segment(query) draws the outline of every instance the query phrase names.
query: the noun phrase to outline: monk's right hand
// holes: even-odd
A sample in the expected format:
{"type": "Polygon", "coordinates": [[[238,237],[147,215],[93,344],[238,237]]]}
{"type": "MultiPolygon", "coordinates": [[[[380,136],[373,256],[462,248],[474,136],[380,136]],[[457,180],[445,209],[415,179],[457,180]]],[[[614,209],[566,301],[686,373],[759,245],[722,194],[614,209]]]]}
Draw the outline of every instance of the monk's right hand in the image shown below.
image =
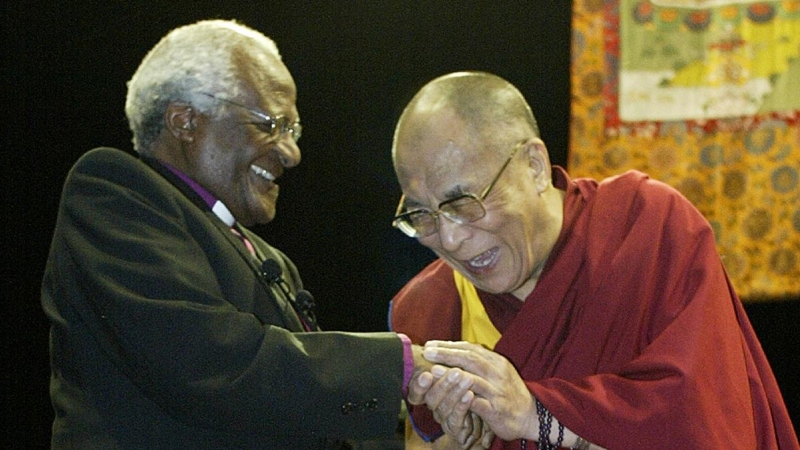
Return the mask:
{"type": "MultiPolygon", "coordinates": [[[[463,377],[471,380],[470,389],[474,394],[470,409],[481,417],[498,436],[505,440],[513,440],[523,438],[530,438],[531,430],[539,430],[534,400],[524,381],[511,363],[503,356],[479,345],[462,342],[428,341],[423,354],[430,361],[453,367],[451,370],[463,369],[463,377]]],[[[432,396],[433,388],[429,388],[426,398],[432,396]]]]}

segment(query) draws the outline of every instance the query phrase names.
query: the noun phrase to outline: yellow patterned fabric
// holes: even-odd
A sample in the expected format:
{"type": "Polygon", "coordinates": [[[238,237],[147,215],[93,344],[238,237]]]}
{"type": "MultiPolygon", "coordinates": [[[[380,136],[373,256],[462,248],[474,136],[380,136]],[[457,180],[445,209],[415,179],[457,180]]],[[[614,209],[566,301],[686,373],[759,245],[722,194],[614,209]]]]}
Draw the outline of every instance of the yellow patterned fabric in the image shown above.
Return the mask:
{"type": "Polygon", "coordinates": [[[574,0],[571,79],[572,83],[569,168],[571,175],[602,179],[635,168],[678,189],[703,213],[714,229],[720,254],[737,292],[745,301],[795,297],[800,293],[800,0],[759,1],[734,0],[574,0]]]}
{"type": "Polygon", "coordinates": [[[468,342],[480,344],[489,349],[493,349],[495,345],[502,335],[493,325],[481,301],[473,284],[454,269],[453,273],[456,286],[460,296],[462,307],[462,339],[468,342]]]}

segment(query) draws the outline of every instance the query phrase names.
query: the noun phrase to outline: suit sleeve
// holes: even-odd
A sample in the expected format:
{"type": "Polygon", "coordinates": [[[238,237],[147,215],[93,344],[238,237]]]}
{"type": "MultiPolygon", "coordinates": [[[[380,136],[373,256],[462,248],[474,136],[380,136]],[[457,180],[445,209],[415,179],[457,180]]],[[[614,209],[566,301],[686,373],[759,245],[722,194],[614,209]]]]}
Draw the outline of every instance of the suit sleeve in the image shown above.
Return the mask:
{"type": "MultiPolygon", "coordinates": [[[[390,329],[408,335],[414,344],[423,345],[429,340],[460,340],[461,332],[461,303],[453,279],[452,269],[440,258],[427,266],[399,291],[390,304],[390,329]],[[430,310],[434,304],[435,313],[430,310]]],[[[408,405],[412,429],[426,442],[434,441],[444,434],[439,424],[434,420],[432,412],[426,405],[408,405]]]]}
{"type": "Polygon", "coordinates": [[[169,184],[134,159],[101,152],[87,155],[78,163],[66,182],[49,268],[49,284],[62,286],[53,288],[54,307],[66,327],[86,327],[106,358],[149,398],[181,422],[199,427],[273,434],[302,427],[321,435],[356,437],[374,436],[377,430],[393,433],[399,409],[403,371],[402,343],[394,333],[292,333],[280,326],[279,311],[270,311],[266,324],[251,312],[256,303],[269,301],[262,285],[215,228],[206,225],[199,209],[185,207],[186,199],[176,194],[169,184]]]}

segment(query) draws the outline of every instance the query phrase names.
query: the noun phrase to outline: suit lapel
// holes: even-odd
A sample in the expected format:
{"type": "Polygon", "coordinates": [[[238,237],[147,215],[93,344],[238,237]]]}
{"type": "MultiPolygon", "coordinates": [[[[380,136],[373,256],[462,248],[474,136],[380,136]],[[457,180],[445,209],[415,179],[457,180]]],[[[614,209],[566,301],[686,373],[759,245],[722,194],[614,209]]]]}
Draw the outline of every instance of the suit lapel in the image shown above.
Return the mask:
{"type": "MultiPolygon", "coordinates": [[[[258,283],[262,286],[269,300],[280,314],[282,322],[282,327],[295,332],[304,330],[303,326],[290,303],[277,288],[273,288],[261,273],[261,262],[268,258],[272,258],[281,263],[283,259],[278,255],[262,240],[253,238],[249,230],[241,229],[244,234],[250,239],[256,250],[256,258],[249,252],[244,244],[212,210],[201,196],[174,173],[154,158],[142,157],[142,161],[164,177],[188,199],[204,212],[209,221],[220,233],[229,244],[233,246],[250,269],[258,283]]],[[[275,323],[274,314],[270,314],[265,300],[256,297],[253,302],[253,314],[264,324],[275,323]]]]}

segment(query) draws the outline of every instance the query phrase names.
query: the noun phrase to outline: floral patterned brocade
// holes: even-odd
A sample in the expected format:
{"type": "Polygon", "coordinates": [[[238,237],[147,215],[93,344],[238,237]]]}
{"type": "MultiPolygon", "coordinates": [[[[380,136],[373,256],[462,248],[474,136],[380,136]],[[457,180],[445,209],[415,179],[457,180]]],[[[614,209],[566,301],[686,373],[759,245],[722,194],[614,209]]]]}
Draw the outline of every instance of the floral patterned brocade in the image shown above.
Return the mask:
{"type": "Polygon", "coordinates": [[[800,0],[756,1],[710,0],[574,0],[573,9],[571,79],[572,87],[569,168],[571,176],[601,179],[635,168],[678,189],[703,213],[714,229],[718,248],[737,293],[746,301],[798,296],[800,292],[800,0]]]}

